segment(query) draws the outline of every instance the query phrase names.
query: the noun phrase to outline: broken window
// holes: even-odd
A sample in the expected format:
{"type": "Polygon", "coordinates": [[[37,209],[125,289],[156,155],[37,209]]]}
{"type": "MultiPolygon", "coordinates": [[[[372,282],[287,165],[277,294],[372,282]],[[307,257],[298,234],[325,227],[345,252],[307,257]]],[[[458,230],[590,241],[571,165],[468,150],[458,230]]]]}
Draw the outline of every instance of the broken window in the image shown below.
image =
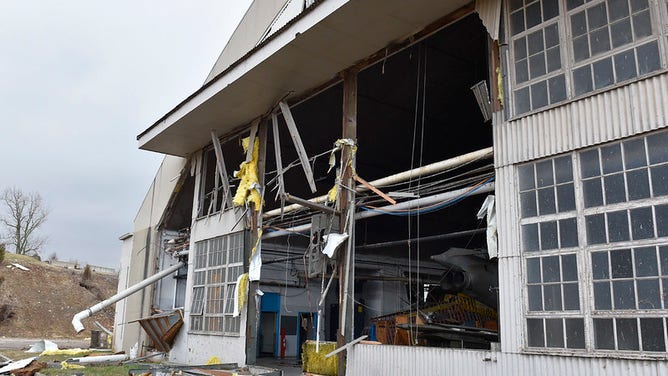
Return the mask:
{"type": "Polygon", "coordinates": [[[243,272],[244,232],[235,233],[202,241],[195,243],[195,253],[193,263],[193,290],[191,306],[191,331],[230,335],[238,335],[240,328],[240,317],[232,317],[234,305],[234,291],[237,279],[243,272]]]}
{"type": "Polygon", "coordinates": [[[668,311],[668,237],[668,154],[664,146],[668,140],[668,131],[662,131],[523,165],[518,168],[519,191],[521,212],[521,234],[525,273],[527,347],[582,349],[586,351],[615,350],[662,352],[666,349],[665,333],[668,327],[665,317],[668,311]],[[590,325],[585,325],[585,320],[591,320],[590,325]]]}
{"type": "Polygon", "coordinates": [[[509,32],[512,55],[514,114],[519,115],[620,83],[653,73],[661,69],[659,32],[661,28],[659,10],[646,0],[600,0],[596,1],[570,0],[562,1],[561,7],[566,11],[559,15],[559,0],[515,0],[508,3],[509,32]]]}

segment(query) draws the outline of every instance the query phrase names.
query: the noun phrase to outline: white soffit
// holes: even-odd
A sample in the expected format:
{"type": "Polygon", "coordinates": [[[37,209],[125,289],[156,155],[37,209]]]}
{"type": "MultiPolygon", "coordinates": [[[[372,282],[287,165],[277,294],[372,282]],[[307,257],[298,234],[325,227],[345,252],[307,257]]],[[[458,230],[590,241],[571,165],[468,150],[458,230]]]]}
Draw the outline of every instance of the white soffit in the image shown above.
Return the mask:
{"type": "Polygon", "coordinates": [[[222,135],[246,124],[269,109],[288,93],[299,94],[323,84],[334,78],[336,74],[384,47],[390,43],[419,31],[432,22],[468,4],[467,0],[417,0],[409,3],[401,0],[325,0],[302,17],[291,24],[248,56],[193,94],[137,137],[140,149],[185,157],[209,143],[211,130],[222,135]]]}

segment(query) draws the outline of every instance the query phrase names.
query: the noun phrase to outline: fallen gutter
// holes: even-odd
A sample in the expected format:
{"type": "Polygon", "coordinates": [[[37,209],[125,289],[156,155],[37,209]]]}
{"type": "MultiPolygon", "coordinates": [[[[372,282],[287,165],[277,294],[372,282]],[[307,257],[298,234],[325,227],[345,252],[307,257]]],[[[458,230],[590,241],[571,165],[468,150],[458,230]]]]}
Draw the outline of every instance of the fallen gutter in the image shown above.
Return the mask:
{"type": "Polygon", "coordinates": [[[84,327],[81,321],[82,320],[89,317],[107,307],[139,291],[165,277],[175,272],[182,267],[186,265],[185,262],[179,262],[173,266],[158,273],[136,284],[93,306],[74,315],[72,320],[72,324],[77,333],[83,331],[84,327]]]}

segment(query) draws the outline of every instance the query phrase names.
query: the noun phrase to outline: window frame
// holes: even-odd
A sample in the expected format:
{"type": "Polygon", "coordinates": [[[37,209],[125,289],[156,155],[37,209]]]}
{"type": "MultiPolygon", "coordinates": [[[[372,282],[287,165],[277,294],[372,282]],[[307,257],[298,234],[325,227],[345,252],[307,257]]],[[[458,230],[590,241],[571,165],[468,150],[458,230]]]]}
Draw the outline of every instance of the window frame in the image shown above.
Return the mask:
{"type": "MultiPolygon", "coordinates": [[[[668,232],[659,233],[659,217],[656,209],[668,204],[668,194],[662,192],[657,196],[653,190],[652,167],[668,166],[668,161],[652,162],[648,138],[663,133],[668,138],[668,130],[664,129],[536,160],[517,166],[515,174],[518,201],[522,192],[520,170],[524,167],[569,156],[571,161],[575,198],[575,213],[578,235],[578,248],[571,248],[530,251],[525,250],[525,235],[522,230],[524,224],[542,223],[572,217],[572,211],[541,216],[538,211],[531,217],[522,217],[522,205],[518,203],[519,233],[521,256],[522,279],[523,337],[522,352],[540,354],[590,356],[611,356],[619,358],[646,359],[668,359],[668,300],[664,297],[668,290],[668,271],[663,270],[661,248],[668,245],[668,232]],[[612,173],[623,173],[625,184],[627,171],[647,170],[649,190],[649,198],[630,199],[628,190],[629,184],[624,185],[625,201],[608,204],[604,201],[598,206],[585,207],[583,181],[589,178],[583,176],[581,162],[582,154],[593,150],[597,151],[599,167],[603,166],[602,149],[618,147],[620,156],[626,153],[624,144],[643,139],[645,166],[628,166],[625,158],[620,170],[612,173]],[[580,311],[531,311],[529,304],[529,290],[530,286],[529,275],[528,260],[533,258],[574,253],[577,255],[580,311]],[[543,347],[530,346],[528,319],[565,318],[581,316],[584,320],[584,349],[548,347],[543,323],[543,347]],[[633,309],[614,309],[613,275],[609,274],[607,279],[595,279],[593,254],[607,252],[607,266],[612,268],[609,253],[625,249],[632,250],[631,277],[624,277],[623,281],[633,281],[633,309]],[[643,347],[643,323],[656,318],[661,319],[663,334],[663,350],[634,350],[616,349],[622,342],[618,341],[617,320],[635,319],[635,336],[639,349],[643,347]],[[613,213],[626,209],[629,240],[608,242],[611,227],[607,226],[607,216],[604,216],[604,230],[605,242],[589,245],[587,237],[588,233],[586,217],[590,215],[613,213]],[[630,211],[638,208],[650,208],[654,236],[638,239],[633,238],[633,225],[630,211]],[[638,281],[657,279],[660,309],[640,309],[638,281]],[[636,249],[654,247],[656,258],[656,275],[646,276],[639,275],[636,263],[636,249]],[[595,348],[595,321],[612,318],[613,337],[613,349],[595,348]],[[595,294],[595,282],[608,283],[611,309],[596,309],[595,294]]],[[[601,189],[602,195],[606,195],[603,181],[604,169],[600,168],[601,189]]],[[[562,325],[564,345],[568,338],[562,325]]],[[[667,216],[664,211],[661,218],[667,216]]],[[[613,273],[611,268],[608,273],[613,273]]]]}
{"type": "Polygon", "coordinates": [[[241,317],[233,317],[234,293],[238,276],[245,272],[246,264],[246,231],[240,231],[195,242],[193,262],[193,284],[191,288],[189,333],[237,337],[241,335],[241,317]],[[211,330],[207,327],[212,320],[219,320],[219,326],[222,330],[211,330]],[[213,259],[214,253],[220,253],[225,260],[213,259]],[[211,294],[215,294],[216,289],[221,292],[214,298],[218,302],[215,306],[211,294]],[[217,242],[220,242],[220,250],[213,250],[217,242]],[[212,283],[212,280],[216,275],[223,278],[212,283]]]}
{"type": "MultiPolygon", "coordinates": [[[[507,58],[509,94],[508,112],[510,121],[515,120],[619,87],[650,77],[664,73],[668,70],[668,42],[666,37],[668,34],[668,1],[654,1],[648,0],[650,17],[652,25],[652,34],[636,40],[632,34],[632,42],[616,47],[612,47],[605,52],[581,61],[575,62],[573,51],[573,40],[571,28],[571,15],[592,7],[600,3],[608,4],[606,0],[594,0],[581,4],[568,11],[566,0],[557,0],[558,10],[556,17],[548,19],[528,28],[524,25],[523,31],[513,35],[511,14],[515,13],[520,7],[511,12],[510,2],[505,2],[503,13],[506,21],[506,42],[508,46],[507,58]],[[558,47],[560,54],[561,67],[549,73],[546,66],[546,73],[532,79],[529,72],[528,79],[518,84],[517,79],[515,41],[523,38],[527,38],[533,33],[544,29],[553,24],[558,25],[558,47]],[[618,81],[615,69],[614,56],[629,51],[634,51],[634,63],[638,60],[635,50],[639,46],[650,44],[655,41],[658,45],[659,61],[659,68],[643,74],[635,63],[636,76],[618,81]],[[597,89],[592,65],[607,58],[611,59],[613,72],[613,82],[597,89]],[[576,70],[589,65],[592,89],[576,94],[576,88],[574,75],[576,70]],[[542,82],[546,82],[547,87],[547,104],[540,107],[532,107],[533,97],[531,91],[533,86],[542,82]],[[549,80],[555,79],[564,74],[565,99],[552,101],[549,80]],[[518,111],[518,90],[528,89],[528,109],[518,111]]],[[[529,63],[528,41],[526,62],[529,63]]],[[[543,0],[538,0],[542,10],[543,0]]],[[[605,23],[606,27],[610,28],[611,23],[605,23]]],[[[522,9],[526,10],[528,6],[522,5],[522,9]]],[[[543,54],[548,49],[544,45],[543,54]]],[[[628,14],[630,19],[633,11],[628,14]]],[[[590,32],[586,30],[585,35],[590,32]]]]}

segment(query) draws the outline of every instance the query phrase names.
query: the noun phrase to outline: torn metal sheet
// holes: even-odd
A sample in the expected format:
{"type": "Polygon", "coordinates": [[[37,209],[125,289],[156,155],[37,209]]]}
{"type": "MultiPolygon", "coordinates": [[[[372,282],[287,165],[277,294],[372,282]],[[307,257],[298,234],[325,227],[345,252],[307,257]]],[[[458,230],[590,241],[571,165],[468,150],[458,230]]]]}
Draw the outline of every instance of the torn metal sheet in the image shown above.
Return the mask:
{"type": "Polygon", "coordinates": [[[326,236],[326,244],[322,251],[322,253],[326,255],[331,259],[335,251],[349,236],[347,233],[340,234],[338,233],[332,233],[326,236]]]}
{"type": "Polygon", "coordinates": [[[475,0],[475,10],[493,41],[499,40],[499,34],[501,14],[501,1],[491,0],[475,0]]]}
{"type": "MultiPolygon", "coordinates": [[[[249,139],[249,143],[254,146],[257,135],[258,129],[258,128],[261,118],[256,118],[252,123],[250,129],[249,139]]],[[[254,152],[249,149],[245,149],[246,151],[246,155],[245,162],[248,163],[253,159],[252,153],[254,152]]]]}
{"type": "Polygon", "coordinates": [[[259,281],[261,276],[261,268],[262,264],[261,253],[261,246],[262,230],[258,228],[257,233],[257,240],[251,252],[250,262],[249,269],[249,281],[259,281]]]}
{"type": "Polygon", "coordinates": [[[11,265],[23,271],[29,271],[30,269],[20,264],[16,263],[12,263],[11,265]]]}
{"type": "Polygon", "coordinates": [[[280,136],[278,128],[278,119],[276,114],[272,113],[271,117],[272,121],[272,128],[274,140],[275,160],[276,160],[277,172],[278,192],[276,198],[286,191],[285,190],[283,171],[282,157],[281,155],[280,136]]]}
{"type": "Polygon", "coordinates": [[[495,195],[488,195],[477,214],[477,219],[482,219],[486,217],[487,225],[487,229],[486,233],[487,239],[487,247],[489,259],[498,257],[498,239],[496,218],[495,199],[495,195]]]}
{"type": "Polygon", "coordinates": [[[46,350],[58,350],[58,346],[57,344],[53,342],[48,340],[42,339],[31,346],[26,352],[31,353],[41,353],[45,351],[46,350]]]}
{"type": "Polygon", "coordinates": [[[225,199],[222,206],[221,211],[222,213],[225,209],[225,207],[230,207],[232,206],[230,189],[229,184],[229,179],[225,164],[221,145],[219,140],[214,131],[211,131],[211,135],[214,148],[214,152],[216,156],[216,160],[218,172],[222,181],[224,191],[225,199]]]}
{"type": "Polygon", "coordinates": [[[0,374],[9,373],[12,371],[18,370],[26,367],[32,363],[36,358],[37,357],[31,357],[25,359],[19,360],[11,363],[1,368],[0,369],[0,374]]]}
{"type": "Polygon", "coordinates": [[[285,101],[281,101],[279,104],[287,126],[304,171],[312,193],[316,193],[317,189],[315,183],[311,166],[300,136],[289,107],[285,101]]]}
{"type": "Polygon", "coordinates": [[[159,314],[137,320],[141,326],[148,335],[156,349],[163,352],[169,352],[177,334],[183,325],[183,315],[181,309],[168,312],[159,314]]]}

